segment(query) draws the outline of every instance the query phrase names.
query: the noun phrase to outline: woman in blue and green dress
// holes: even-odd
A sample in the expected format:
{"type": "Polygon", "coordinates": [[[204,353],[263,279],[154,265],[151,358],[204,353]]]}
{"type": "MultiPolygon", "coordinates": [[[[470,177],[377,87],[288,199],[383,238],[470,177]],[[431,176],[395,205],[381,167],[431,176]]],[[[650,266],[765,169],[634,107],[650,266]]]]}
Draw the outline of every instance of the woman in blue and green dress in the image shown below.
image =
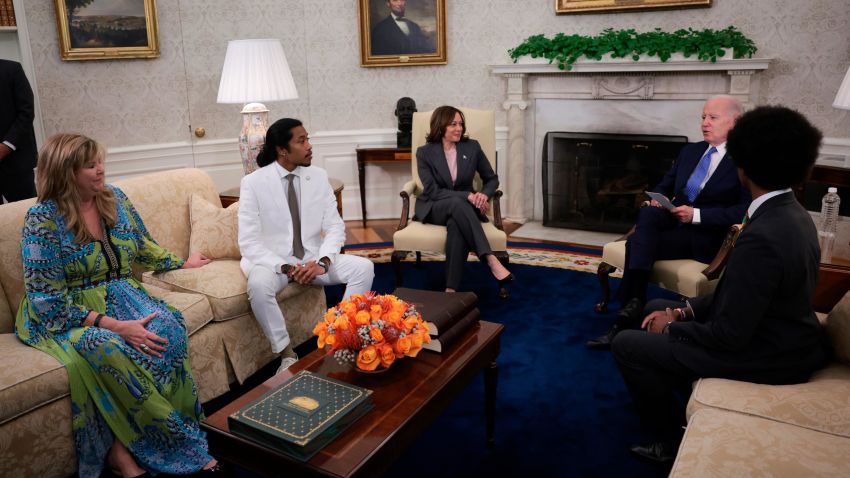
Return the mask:
{"type": "Polygon", "coordinates": [[[198,425],[203,415],[189,362],[187,329],[178,310],[150,296],[131,274],[134,263],[155,271],[199,267],[210,261],[198,253],[184,260],[159,246],[152,238],[127,196],[119,189],[104,182],[105,149],[99,143],[79,134],[59,134],[50,138],[39,153],[37,175],[38,201],[27,213],[21,244],[26,292],[16,318],[16,335],[24,342],[62,361],[68,373],[71,391],[73,427],[80,477],[98,477],[106,464],[124,477],[170,474],[213,474],[220,468],[210,455],[205,434],[198,425]]]}

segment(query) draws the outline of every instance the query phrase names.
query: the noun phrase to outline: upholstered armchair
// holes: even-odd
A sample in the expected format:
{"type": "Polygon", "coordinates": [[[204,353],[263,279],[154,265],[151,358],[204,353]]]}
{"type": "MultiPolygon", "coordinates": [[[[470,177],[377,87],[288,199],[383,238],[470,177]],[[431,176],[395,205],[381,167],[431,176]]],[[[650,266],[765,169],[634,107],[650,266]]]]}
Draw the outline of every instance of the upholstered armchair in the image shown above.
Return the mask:
{"type": "MultiPolygon", "coordinates": [[[[417,266],[421,263],[421,251],[445,254],[446,227],[413,221],[412,217],[415,211],[411,211],[411,204],[415,205],[415,197],[423,192],[423,185],[418,175],[416,156],[416,149],[425,143],[432,112],[415,112],[413,117],[412,138],[411,179],[400,193],[402,200],[402,209],[399,224],[393,238],[392,262],[398,288],[404,284],[401,263],[411,252],[415,252],[417,266]]],[[[477,140],[496,171],[495,124],[495,113],[490,111],[459,108],[465,116],[467,133],[470,138],[477,140]]],[[[507,236],[503,229],[499,198],[503,192],[497,191],[492,197],[489,217],[490,221],[482,225],[494,255],[504,264],[508,264],[507,243],[507,236]]],[[[477,176],[473,186],[479,191],[481,185],[481,180],[477,176]]],[[[500,289],[500,295],[507,293],[500,289]]]]}
{"type": "MultiPolygon", "coordinates": [[[[730,226],[720,249],[709,265],[704,263],[689,259],[669,260],[661,260],[654,263],[649,282],[688,298],[711,293],[714,289],[727,261],[733,247],[735,238],[742,228],[742,224],[738,224],[730,226]]],[[[605,244],[603,248],[602,261],[598,267],[597,274],[602,290],[602,297],[600,302],[595,305],[594,310],[598,313],[607,313],[610,296],[609,275],[616,269],[625,270],[626,239],[634,232],[634,226],[626,235],[615,241],[605,244]]]]}

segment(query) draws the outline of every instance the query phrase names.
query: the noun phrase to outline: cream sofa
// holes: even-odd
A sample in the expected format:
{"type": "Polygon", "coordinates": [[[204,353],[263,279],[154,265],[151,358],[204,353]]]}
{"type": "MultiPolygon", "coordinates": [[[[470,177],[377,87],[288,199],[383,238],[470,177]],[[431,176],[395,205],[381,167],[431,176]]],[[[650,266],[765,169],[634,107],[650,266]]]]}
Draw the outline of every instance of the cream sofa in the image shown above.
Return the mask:
{"type": "Polygon", "coordinates": [[[696,383],[687,408],[688,425],[670,476],[677,477],[726,477],[730,476],[825,477],[850,476],[850,291],[823,320],[835,352],[834,361],[813,375],[808,383],[782,386],[763,385],[722,379],[701,379],[696,383]]]}
{"type": "MultiPolygon", "coordinates": [[[[76,460],[71,429],[71,408],[67,375],[63,366],[50,356],[23,344],[14,335],[15,315],[24,291],[20,250],[20,234],[26,211],[35,201],[29,200],[0,206],[0,365],[0,476],[37,476],[41,478],[68,476],[76,471],[76,460]]],[[[155,275],[146,272],[142,280],[150,293],[165,300],[182,311],[190,336],[190,358],[203,403],[228,391],[231,383],[241,382],[275,358],[264,335],[250,311],[246,293],[246,279],[240,269],[237,258],[217,259],[200,269],[179,270],[155,275]]],[[[207,225],[205,231],[216,230],[217,225],[201,224],[189,213],[196,201],[221,207],[216,187],[208,174],[196,169],[179,169],[116,182],[132,200],[151,234],[161,245],[183,257],[189,256],[191,231],[207,225]]],[[[311,337],[314,323],[327,309],[322,287],[292,285],[278,297],[294,343],[299,344],[311,337]]],[[[214,234],[218,240],[227,234],[214,234]]],[[[224,225],[217,229],[223,231],[229,228],[224,225]]]]}

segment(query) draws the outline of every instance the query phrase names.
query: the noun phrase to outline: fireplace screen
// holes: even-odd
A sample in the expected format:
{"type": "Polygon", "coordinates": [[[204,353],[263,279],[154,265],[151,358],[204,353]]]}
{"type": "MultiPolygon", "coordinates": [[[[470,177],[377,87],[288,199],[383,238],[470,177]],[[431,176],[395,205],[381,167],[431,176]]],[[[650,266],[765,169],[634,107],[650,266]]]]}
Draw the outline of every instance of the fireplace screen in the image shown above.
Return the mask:
{"type": "Polygon", "coordinates": [[[683,136],[558,132],[548,132],[544,140],[542,181],[543,185],[543,225],[548,226],[608,232],[627,232],[634,223],[640,203],[647,199],[644,191],[654,187],[671,167],[681,149],[687,142],[687,137],[683,136]]]}

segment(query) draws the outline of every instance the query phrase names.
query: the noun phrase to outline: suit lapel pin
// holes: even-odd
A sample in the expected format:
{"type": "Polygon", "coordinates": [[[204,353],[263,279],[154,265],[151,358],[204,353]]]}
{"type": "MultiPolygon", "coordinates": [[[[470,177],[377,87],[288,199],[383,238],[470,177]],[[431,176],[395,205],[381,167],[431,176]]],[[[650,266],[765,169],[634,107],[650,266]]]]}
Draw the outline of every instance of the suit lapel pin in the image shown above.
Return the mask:
{"type": "Polygon", "coordinates": [[[305,179],[308,181],[312,178],[308,175],[304,177],[306,178],[305,179]]]}

